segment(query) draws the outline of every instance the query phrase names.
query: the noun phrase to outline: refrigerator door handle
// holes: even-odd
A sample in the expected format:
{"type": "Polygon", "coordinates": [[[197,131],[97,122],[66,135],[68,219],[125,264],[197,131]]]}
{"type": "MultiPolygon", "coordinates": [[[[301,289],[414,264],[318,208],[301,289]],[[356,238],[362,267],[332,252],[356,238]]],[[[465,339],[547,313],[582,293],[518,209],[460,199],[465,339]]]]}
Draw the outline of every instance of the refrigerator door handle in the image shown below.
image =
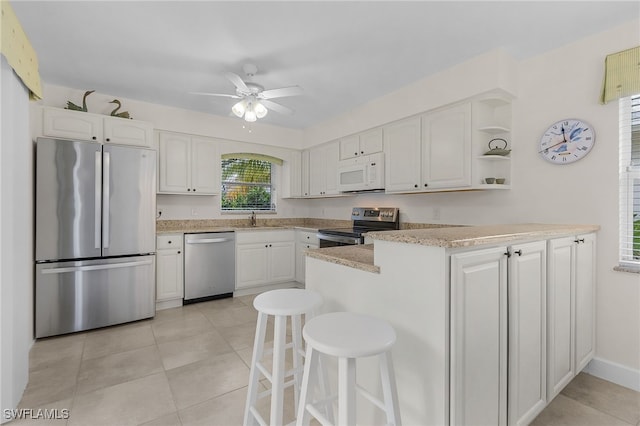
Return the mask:
{"type": "Polygon", "coordinates": [[[95,211],[94,216],[94,246],[97,250],[101,248],[101,226],[102,216],[101,212],[102,184],[102,155],[101,151],[95,151],[95,158],[94,201],[94,207],[95,211]]]}
{"type": "Polygon", "coordinates": [[[110,152],[103,152],[103,183],[102,202],[103,212],[102,235],[102,248],[109,248],[109,237],[110,231],[109,227],[110,207],[110,152]]]}
{"type": "Polygon", "coordinates": [[[56,274],[70,272],[80,272],[102,270],[106,270],[122,268],[126,268],[138,266],[148,265],[152,263],[152,260],[143,260],[145,261],[140,261],[117,263],[111,264],[93,265],[73,267],[52,268],[48,269],[43,269],[41,273],[44,274],[56,274]]]}

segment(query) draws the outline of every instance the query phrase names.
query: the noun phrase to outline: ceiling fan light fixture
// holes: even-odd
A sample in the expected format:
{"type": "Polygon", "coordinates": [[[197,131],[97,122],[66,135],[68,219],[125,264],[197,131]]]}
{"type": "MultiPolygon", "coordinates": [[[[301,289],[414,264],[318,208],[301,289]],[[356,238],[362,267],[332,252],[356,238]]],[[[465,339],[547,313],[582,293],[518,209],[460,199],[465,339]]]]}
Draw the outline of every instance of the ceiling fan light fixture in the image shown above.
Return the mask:
{"type": "Polygon", "coordinates": [[[252,109],[247,109],[244,116],[245,121],[250,122],[254,122],[257,120],[257,116],[256,112],[252,109]]]}
{"type": "Polygon", "coordinates": [[[258,118],[262,118],[266,116],[268,112],[267,108],[259,102],[257,102],[252,106],[254,106],[253,110],[258,118]]]}
{"type": "Polygon", "coordinates": [[[244,99],[239,102],[238,102],[232,107],[232,111],[236,116],[240,118],[244,115],[247,108],[247,103],[245,99],[244,99]]]}

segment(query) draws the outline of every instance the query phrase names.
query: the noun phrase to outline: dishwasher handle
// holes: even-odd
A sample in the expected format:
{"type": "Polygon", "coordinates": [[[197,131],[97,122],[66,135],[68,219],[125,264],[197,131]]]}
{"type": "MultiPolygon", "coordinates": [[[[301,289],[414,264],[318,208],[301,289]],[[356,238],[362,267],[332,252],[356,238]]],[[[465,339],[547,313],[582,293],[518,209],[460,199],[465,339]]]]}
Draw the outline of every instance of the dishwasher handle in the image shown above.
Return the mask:
{"type": "Polygon", "coordinates": [[[217,243],[221,243],[233,240],[229,238],[209,238],[207,239],[203,239],[185,240],[186,244],[206,244],[217,243]]]}

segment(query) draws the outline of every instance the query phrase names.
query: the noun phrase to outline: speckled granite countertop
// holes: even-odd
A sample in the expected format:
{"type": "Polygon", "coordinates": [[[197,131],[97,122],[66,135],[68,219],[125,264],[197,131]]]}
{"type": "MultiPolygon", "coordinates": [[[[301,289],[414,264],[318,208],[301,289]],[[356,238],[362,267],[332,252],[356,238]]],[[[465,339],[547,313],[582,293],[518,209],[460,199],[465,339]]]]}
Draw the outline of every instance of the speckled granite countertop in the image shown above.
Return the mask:
{"type": "Polygon", "coordinates": [[[170,233],[190,233],[213,232],[242,231],[252,231],[282,229],[290,229],[294,228],[309,231],[314,231],[321,228],[347,227],[352,225],[352,221],[323,219],[297,218],[266,219],[258,218],[256,227],[250,226],[247,218],[241,219],[214,219],[192,220],[158,220],[156,223],[156,233],[159,235],[170,233]]]}
{"type": "Polygon", "coordinates": [[[517,240],[525,240],[544,239],[593,232],[601,228],[597,225],[540,224],[534,223],[522,224],[487,225],[458,227],[419,229],[379,232],[374,232],[367,234],[371,239],[376,240],[450,248],[471,247],[492,244],[506,243],[517,240]]]}
{"type": "MultiPolygon", "coordinates": [[[[597,225],[521,224],[508,224],[506,225],[457,226],[448,227],[436,226],[428,226],[423,229],[412,228],[395,231],[374,232],[367,234],[374,240],[388,241],[448,248],[460,248],[505,243],[520,240],[529,240],[544,239],[575,235],[597,231],[601,228],[597,225]]],[[[380,268],[374,264],[374,244],[345,246],[306,250],[307,256],[342,265],[375,273],[380,273],[380,268]]]]}
{"type": "MultiPolygon", "coordinates": [[[[215,232],[242,231],[251,231],[275,229],[291,229],[293,228],[313,232],[319,229],[340,228],[345,228],[353,226],[353,222],[349,220],[343,220],[308,218],[271,218],[263,219],[258,216],[257,222],[257,226],[251,227],[247,218],[237,219],[211,219],[189,220],[156,220],[156,233],[159,235],[175,233],[192,233],[215,232]]],[[[400,223],[400,229],[423,229],[425,228],[459,226],[457,225],[418,223],[400,223]]]]}
{"type": "Polygon", "coordinates": [[[369,272],[376,273],[380,273],[380,268],[374,265],[374,255],[373,244],[366,244],[362,245],[357,245],[333,247],[318,249],[310,249],[305,251],[307,256],[350,267],[363,270],[369,272]]]}

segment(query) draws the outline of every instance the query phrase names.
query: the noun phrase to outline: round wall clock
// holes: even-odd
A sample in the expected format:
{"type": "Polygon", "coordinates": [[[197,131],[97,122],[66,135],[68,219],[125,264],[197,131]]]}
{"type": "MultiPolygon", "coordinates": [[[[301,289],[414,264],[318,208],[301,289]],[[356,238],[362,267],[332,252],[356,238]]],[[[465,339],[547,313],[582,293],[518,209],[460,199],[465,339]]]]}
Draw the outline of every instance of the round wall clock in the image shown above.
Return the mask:
{"type": "Polygon", "coordinates": [[[579,160],[588,154],[591,150],[595,142],[595,134],[592,126],[584,121],[576,119],[566,119],[557,122],[551,125],[540,139],[539,154],[546,160],[555,164],[568,164],[579,160]]]}

